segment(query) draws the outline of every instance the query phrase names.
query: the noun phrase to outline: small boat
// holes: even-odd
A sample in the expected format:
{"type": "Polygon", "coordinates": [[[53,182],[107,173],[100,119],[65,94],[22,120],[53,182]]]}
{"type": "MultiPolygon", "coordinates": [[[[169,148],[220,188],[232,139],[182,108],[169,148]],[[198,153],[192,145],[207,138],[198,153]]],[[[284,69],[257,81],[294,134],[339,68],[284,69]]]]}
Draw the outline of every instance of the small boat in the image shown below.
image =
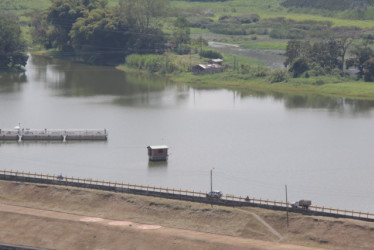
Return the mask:
{"type": "Polygon", "coordinates": [[[167,161],[168,159],[168,146],[164,145],[159,145],[155,146],[148,146],[147,149],[148,149],[148,153],[149,161],[167,161]]]}

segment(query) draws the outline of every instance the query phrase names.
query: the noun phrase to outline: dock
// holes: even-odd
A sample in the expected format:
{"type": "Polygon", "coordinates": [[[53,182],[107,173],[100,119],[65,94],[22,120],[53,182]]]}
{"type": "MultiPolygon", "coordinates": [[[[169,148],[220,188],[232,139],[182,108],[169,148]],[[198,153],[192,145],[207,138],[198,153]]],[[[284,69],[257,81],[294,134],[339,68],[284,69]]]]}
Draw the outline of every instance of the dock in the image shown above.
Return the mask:
{"type": "Polygon", "coordinates": [[[5,141],[16,141],[41,140],[47,141],[52,140],[56,141],[83,140],[108,140],[108,129],[32,129],[16,128],[14,129],[0,129],[0,140],[5,141]]]}

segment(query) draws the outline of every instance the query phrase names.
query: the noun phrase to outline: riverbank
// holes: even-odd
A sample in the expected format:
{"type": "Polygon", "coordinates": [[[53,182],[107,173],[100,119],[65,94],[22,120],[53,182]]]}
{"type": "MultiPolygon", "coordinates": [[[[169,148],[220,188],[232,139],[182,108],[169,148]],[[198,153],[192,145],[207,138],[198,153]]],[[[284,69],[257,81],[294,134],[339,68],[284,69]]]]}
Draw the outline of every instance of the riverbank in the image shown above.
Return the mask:
{"type": "MultiPolygon", "coordinates": [[[[141,70],[130,68],[125,65],[118,65],[116,69],[126,72],[148,75],[155,75],[165,77],[176,83],[187,84],[196,88],[226,88],[236,90],[246,90],[259,92],[278,93],[294,95],[319,95],[328,97],[343,98],[362,100],[374,100],[374,83],[357,80],[351,77],[329,76],[323,76],[304,78],[289,78],[284,82],[270,83],[266,76],[260,77],[251,76],[247,74],[242,74],[232,70],[228,70],[224,72],[215,74],[211,74],[195,75],[189,72],[176,72],[168,74],[152,73],[145,70],[141,70]]],[[[54,57],[53,52],[47,51],[39,51],[32,54],[40,56],[54,57]]],[[[178,58],[179,61],[186,63],[184,58],[178,58]]],[[[260,71],[264,66],[258,66],[260,71]]]]}
{"type": "MultiPolygon", "coordinates": [[[[220,87],[235,90],[246,90],[259,92],[278,93],[294,95],[319,95],[328,97],[343,98],[362,100],[374,100],[374,83],[357,80],[353,78],[336,76],[327,76],[304,78],[291,78],[286,81],[277,83],[270,83],[266,77],[251,77],[231,71],[221,73],[200,75],[194,75],[191,73],[178,73],[165,75],[169,79],[176,83],[187,84],[196,88],[205,88],[209,87],[214,88],[220,87]]],[[[136,72],[144,74],[151,74],[151,73],[130,68],[120,64],[117,69],[132,73],[136,72]]]]}
{"type": "Polygon", "coordinates": [[[302,249],[309,247],[319,248],[358,249],[369,249],[374,243],[374,227],[372,223],[345,219],[335,219],[289,213],[289,227],[286,226],[285,213],[256,208],[231,208],[149,197],[59,186],[0,181],[0,214],[2,215],[0,235],[0,242],[6,244],[23,245],[46,248],[63,249],[92,249],[103,248],[107,249],[130,248],[146,249],[152,248],[185,249],[302,249]]]}

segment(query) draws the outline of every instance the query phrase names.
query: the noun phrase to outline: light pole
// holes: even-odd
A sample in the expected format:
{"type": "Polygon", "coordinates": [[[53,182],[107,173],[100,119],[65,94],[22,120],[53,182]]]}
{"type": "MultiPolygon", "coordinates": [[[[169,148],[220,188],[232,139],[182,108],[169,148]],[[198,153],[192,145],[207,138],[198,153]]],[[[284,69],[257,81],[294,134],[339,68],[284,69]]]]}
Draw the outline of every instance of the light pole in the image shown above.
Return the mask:
{"type": "Polygon", "coordinates": [[[210,171],[210,180],[211,188],[210,192],[211,190],[211,195],[213,190],[212,187],[212,173],[214,169],[213,167],[210,171]]]}
{"type": "Polygon", "coordinates": [[[288,197],[287,192],[287,185],[285,185],[286,199],[286,211],[287,225],[287,229],[289,225],[288,208],[288,199],[287,195],[288,197]]]}

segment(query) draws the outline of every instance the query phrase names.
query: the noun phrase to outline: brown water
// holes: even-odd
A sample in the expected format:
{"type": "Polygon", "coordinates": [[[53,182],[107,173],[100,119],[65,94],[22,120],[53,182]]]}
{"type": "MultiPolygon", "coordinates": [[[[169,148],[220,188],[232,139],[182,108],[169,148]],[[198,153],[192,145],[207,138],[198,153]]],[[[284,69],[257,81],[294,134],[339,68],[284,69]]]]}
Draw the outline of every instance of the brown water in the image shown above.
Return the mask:
{"type": "Polygon", "coordinates": [[[374,123],[373,102],[326,98],[318,96],[285,96],[277,94],[219,89],[197,89],[184,85],[177,85],[157,77],[125,74],[112,68],[90,66],[32,56],[28,62],[26,74],[0,76],[0,128],[12,128],[20,122],[22,127],[58,129],[73,128],[109,129],[109,140],[105,142],[0,142],[0,164],[2,169],[15,170],[123,182],[127,183],[186,189],[204,192],[210,190],[210,171],[213,167],[213,189],[221,189],[223,193],[285,201],[284,185],[288,184],[288,200],[311,199],[315,205],[374,212],[374,170],[372,161],[374,138],[372,131],[374,123]],[[171,154],[167,163],[148,164],[146,145],[168,144],[171,154]]]}

